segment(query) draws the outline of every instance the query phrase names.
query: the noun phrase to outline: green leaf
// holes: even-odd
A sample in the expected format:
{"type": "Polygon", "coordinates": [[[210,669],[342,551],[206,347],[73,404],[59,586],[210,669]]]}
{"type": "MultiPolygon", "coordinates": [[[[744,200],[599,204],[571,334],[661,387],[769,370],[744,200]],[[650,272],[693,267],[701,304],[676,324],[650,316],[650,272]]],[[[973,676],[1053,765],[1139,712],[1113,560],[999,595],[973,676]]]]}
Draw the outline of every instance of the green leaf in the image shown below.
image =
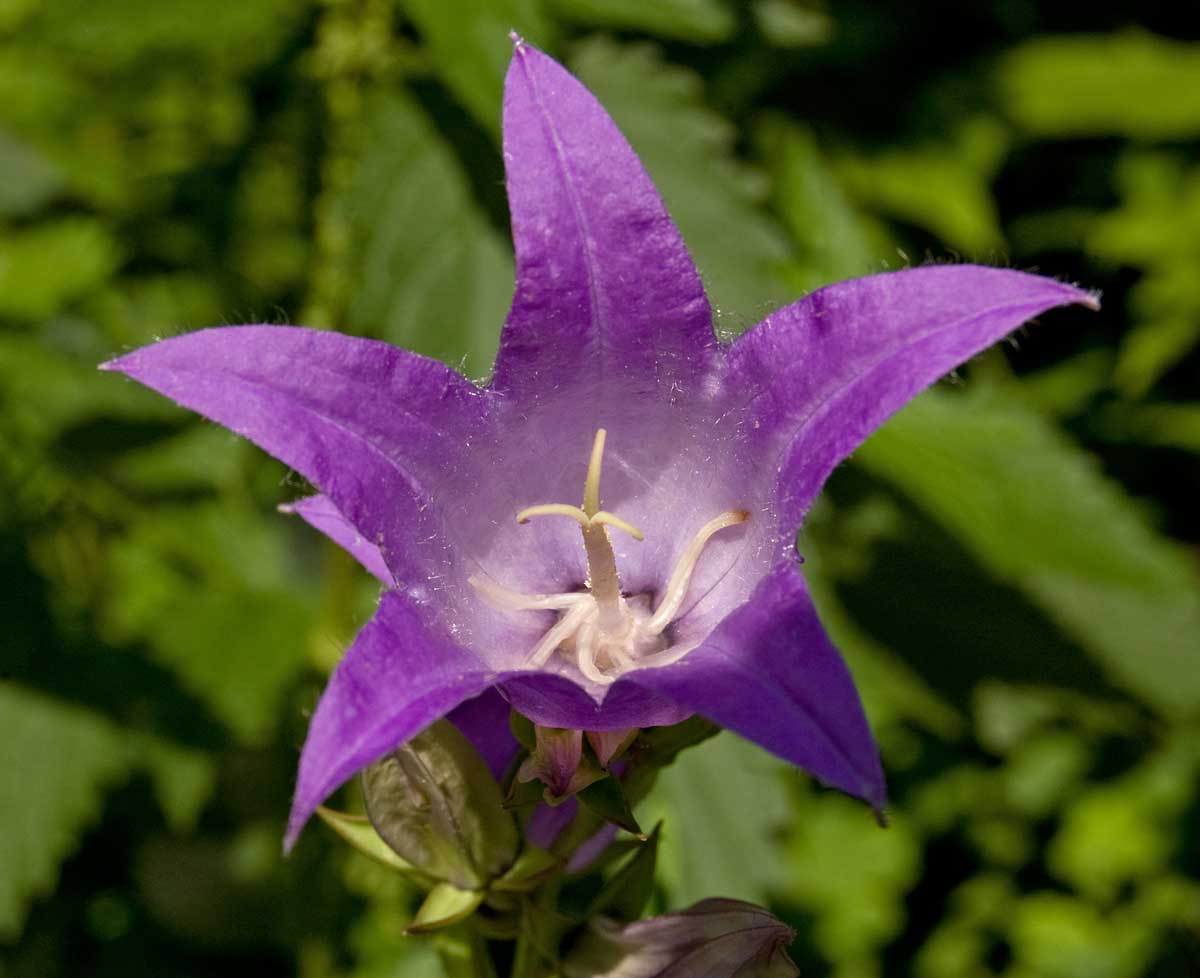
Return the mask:
{"type": "Polygon", "coordinates": [[[631,810],[620,783],[615,777],[606,777],[587,786],[577,794],[580,802],[595,814],[609,822],[637,836],[643,836],[642,831],[631,810]]]}
{"type": "Polygon", "coordinates": [[[314,609],[304,581],[295,575],[287,545],[289,526],[275,515],[261,516],[236,503],[159,508],[153,517],[141,520],[112,547],[109,569],[111,598],[104,610],[110,638],[121,642],[146,641],[153,657],[173,669],[188,687],[245,742],[260,744],[281,719],[284,692],[306,662],[314,609]]]}
{"type": "Polygon", "coordinates": [[[521,892],[534,888],[549,875],[563,866],[563,860],[551,852],[528,843],[525,848],[510,868],[491,885],[493,890],[521,892]]]}
{"type": "Polygon", "coordinates": [[[589,906],[587,914],[588,918],[601,914],[625,921],[635,920],[641,916],[654,892],[655,875],[660,843],[660,824],[603,886],[589,906]]]}
{"type": "Polygon", "coordinates": [[[33,213],[62,189],[62,176],[59,168],[32,147],[0,129],[0,217],[19,217],[33,213]]]}
{"type": "Polygon", "coordinates": [[[465,367],[467,373],[479,377],[488,371],[512,293],[513,267],[509,247],[476,204],[458,160],[421,111],[399,90],[374,92],[362,117],[362,144],[355,175],[340,202],[352,244],[348,263],[349,325],[356,332],[385,339],[397,345],[465,367]]]}
{"type": "Polygon", "coordinates": [[[1053,136],[1127,135],[1138,138],[1180,138],[1200,133],[1200,45],[1173,41],[1146,33],[1132,31],[1110,35],[1039,37],[1016,48],[1003,59],[998,76],[1002,103],[1014,119],[1038,135],[1053,136]]]}
{"type": "Polygon", "coordinates": [[[105,281],[115,268],[119,259],[119,246],[100,222],[85,218],[68,218],[42,224],[26,231],[10,232],[0,237],[0,315],[26,319],[41,319],[56,313],[71,301],[105,281]]]}
{"type": "Polygon", "coordinates": [[[42,7],[42,13],[27,25],[28,34],[50,43],[68,56],[100,63],[112,69],[129,69],[138,58],[161,57],[168,52],[178,56],[201,56],[223,67],[242,67],[267,61],[297,26],[307,4],[286,0],[247,0],[224,6],[216,17],[206,0],[174,0],[166,4],[151,0],[110,0],[102,6],[83,0],[60,0],[42,7]]]}
{"type": "Polygon", "coordinates": [[[1123,439],[1136,440],[1146,444],[1179,449],[1200,454],[1200,403],[1164,403],[1139,406],[1120,405],[1100,415],[1106,434],[1123,439]]]}
{"type": "Polygon", "coordinates": [[[919,839],[903,818],[895,818],[887,830],[881,830],[860,803],[838,794],[811,795],[793,820],[789,836],[786,897],[813,915],[815,943],[830,961],[863,960],[895,937],[905,923],[905,896],[918,881],[921,868],[919,839]]]}
{"type": "Polygon", "coordinates": [[[542,14],[540,0],[402,0],[402,7],[416,25],[440,75],[462,103],[483,126],[497,135],[499,131],[503,82],[512,51],[509,33],[514,31],[538,47],[547,48],[553,44],[550,22],[542,14]]]}
{"type": "Polygon", "coordinates": [[[971,255],[987,257],[1005,246],[990,186],[1007,149],[1008,138],[1003,126],[982,116],[960,126],[949,142],[890,149],[873,156],[845,156],[837,169],[854,195],[868,206],[875,207],[887,215],[926,229],[944,242],[971,255]]]}
{"type": "Polygon", "coordinates": [[[785,877],[777,835],[790,816],[785,774],[791,768],[748,742],[726,733],[682,754],[673,765],[663,770],[653,792],[639,809],[643,822],[662,822],[664,829],[659,861],[660,876],[674,905],[686,905],[716,894],[763,903],[769,892],[785,877]]]}
{"type": "Polygon", "coordinates": [[[759,30],[767,42],[777,47],[790,48],[809,47],[829,42],[835,33],[835,23],[833,17],[818,5],[806,3],[802,0],[754,0],[753,13],[759,30]]]}
{"type": "Polygon", "coordinates": [[[735,159],[732,149],[736,133],[731,125],[704,105],[702,80],[695,73],[663,62],[656,48],[648,45],[620,45],[607,39],[592,39],[580,45],[570,65],[612,115],[647,168],[692,251],[723,329],[737,332],[759,320],[779,304],[795,297],[784,279],[784,267],[790,255],[786,240],[761,209],[767,189],[762,176],[735,159]]]}
{"type": "Polygon", "coordinates": [[[484,892],[476,890],[461,890],[448,883],[440,883],[431,890],[412,921],[406,929],[409,934],[425,933],[445,928],[463,920],[475,911],[483,901],[484,892]]]}
{"type": "Polygon", "coordinates": [[[729,38],[736,27],[736,18],[730,4],[722,0],[659,0],[650,4],[640,0],[550,0],[550,6],[555,14],[565,19],[596,27],[618,30],[638,31],[699,44],[718,42],[729,38]]]}
{"type": "Polygon", "coordinates": [[[0,740],[0,861],[0,939],[9,940],[19,935],[30,900],[52,891],[60,863],[76,848],[83,830],[98,817],[106,790],[128,772],[128,754],[119,731],[99,716],[9,684],[0,685],[0,716],[4,716],[4,735],[0,740]]]}
{"type": "Polygon", "coordinates": [[[217,780],[217,769],[213,758],[207,753],[182,747],[159,738],[146,735],[134,735],[131,744],[131,757],[148,772],[154,785],[156,798],[171,828],[181,834],[193,831],[203,808],[215,791],[217,780]]]}
{"type": "Polygon", "coordinates": [[[1200,594],[1194,569],[1180,551],[1154,531],[1138,508],[1098,472],[1095,462],[1028,410],[1016,404],[933,391],[915,401],[875,435],[854,457],[857,464],[895,485],[955,535],[989,571],[1024,592],[1102,664],[1110,677],[1164,712],[1188,711],[1200,704],[1200,671],[1194,670],[1195,636],[1200,633],[1200,594]]]}
{"type": "Polygon", "coordinates": [[[825,160],[812,133],[789,118],[779,114],[766,114],[755,129],[756,145],[768,164],[772,189],[772,210],[779,216],[792,238],[795,256],[787,269],[787,278],[797,293],[810,291],[828,284],[878,271],[882,255],[895,253],[884,242],[884,235],[849,203],[843,186],[825,160]]]}
{"type": "Polygon", "coordinates": [[[377,832],[392,849],[426,875],[455,884],[461,889],[475,889],[504,872],[514,863],[518,841],[514,819],[502,809],[501,793],[487,766],[465,737],[448,721],[442,719],[363,771],[363,785],[368,814],[377,832]]]}
{"type": "Polygon", "coordinates": [[[316,810],[318,816],[341,838],[357,850],[378,863],[407,874],[416,873],[415,867],[400,856],[387,845],[372,826],[366,816],[357,816],[320,806],[316,810]]]}

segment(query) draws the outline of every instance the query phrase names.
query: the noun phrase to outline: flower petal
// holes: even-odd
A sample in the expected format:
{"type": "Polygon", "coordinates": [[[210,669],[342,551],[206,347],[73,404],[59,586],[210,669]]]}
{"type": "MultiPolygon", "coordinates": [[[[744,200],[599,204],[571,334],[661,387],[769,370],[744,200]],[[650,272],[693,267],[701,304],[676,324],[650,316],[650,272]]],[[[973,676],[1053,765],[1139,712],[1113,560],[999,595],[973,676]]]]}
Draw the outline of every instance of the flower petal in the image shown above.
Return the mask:
{"type": "Polygon", "coordinates": [[[315,494],[278,507],[280,511],[297,515],[346,551],[385,586],[393,587],[395,582],[379,548],[360,534],[356,527],[347,520],[327,496],[320,494],[315,494]]]}
{"type": "Polygon", "coordinates": [[[598,703],[591,693],[575,680],[548,671],[538,672],[508,672],[499,688],[515,709],[538,725],[550,727],[602,730],[668,725],[680,722],[690,716],[693,710],[682,708],[674,702],[623,678],[607,688],[600,687],[603,703],[598,703]]]}
{"type": "Polygon", "coordinates": [[[439,567],[448,560],[438,515],[424,503],[471,464],[469,445],[484,432],[487,406],[483,392],[444,365],[378,342],[328,332],[289,327],[243,326],[202,330],[153,344],[105,364],[254,441],[317,485],[358,533],[379,545],[396,578],[429,576],[430,562],[439,567]]]}
{"type": "Polygon", "coordinates": [[[393,591],[386,591],[376,616],[363,628],[336,669],[315,710],[301,756],[297,785],[284,844],[289,850],[317,806],[345,780],[468,699],[479,695],[492,684],[496,676],[480,660],[426,621],[419,606],[393,591]]]}
{"type": "Polygon", "coordinates": [[[609,403],[689,383],[715,364],[717,348],[711,325],[711,311],[700,278],[675,225],[639,160],[604,109],[584,86],[551,58],[518,40],[506,80],[504,103],[504,152],[517,267],[516,295],[502,335],[492,386],[498,391],[519,393],[529,404],[551,397],[564,388],[578,392],[580,384],[594,384],[609,403]]]}
{"type": "Polygon", "coordinates": [[[798,568],[788,561],[778,565],[758,586],[749,601],[730,614],[701,646],[673,665],[630,673],[630,681],[669,698],[681,706],[742,735],[804,769],[823,782],[864,800],[878,810],[885,804],[886,790],[879,756],[848,669],[822,628],[798,568]]]}
{"type": "Polygon", "coordinates": [[[792,534],[832,470],[890,416],[925,387],[1038,314],[1053,307],[1074,303],[1096,307],[1096,296],[1051,279],[1010,270],[965,265],[924,267],[843,282],[820,290],[770,316],[736,341],[728,353],[725,384],[747,408],[746,428],[771,458],[782,462],[779,478],[781,531],[792,534]]]}

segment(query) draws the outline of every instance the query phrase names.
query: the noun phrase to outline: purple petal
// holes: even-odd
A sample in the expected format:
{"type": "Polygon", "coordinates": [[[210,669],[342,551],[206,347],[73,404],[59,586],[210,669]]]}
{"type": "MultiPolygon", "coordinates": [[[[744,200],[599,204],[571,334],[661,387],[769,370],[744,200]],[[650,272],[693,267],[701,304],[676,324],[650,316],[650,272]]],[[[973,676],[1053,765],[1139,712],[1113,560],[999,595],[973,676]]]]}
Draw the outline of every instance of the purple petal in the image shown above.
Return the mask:
{"type": "Polygon", "coordinates": [[[479,696],[461,704],[448,714],[448,719],[453,723],[485,760],[497,781],[501,780],[520,747],[511,731],[509,721],[511,709],[506,700],[494,689],[489,689],[479,696]]]}
{"type": "Polygon", "coordinates": [[[491,685],[496,677],[477,658],[424,620],[419,607],[393,591],[386,591],[376,616],[363,628],[336,669],[314,712],[301,756],[296,790],[284,845],[290,849],[312,812],[345,780],[471,697],[477,696],[491,685]]]}
{"type": "Polygon", "coordinates": [[[711,326],[711,310],[692,260],[648,175],[617,127],[591,93],[561,66],[537,50],[518,41],[507,77],[504,100],[504,151],[517,266],[516,296],[502,335],[493,384],[494,390],[521,394],[531,402],[551,398],[564,387],[578,400],[581,386],[590,384],[608,404],[625,404],[628,398],[690,386],[715,363],[717,349],[711,326]]]}
{"type": "Polygon", "coordinates": [[[885,804],[886,792],[879,756],[848,669],[820,623],[798,568],[789,562],[778,565],[758,586],[750,600],[727,617],[700,647],[672,666],[634,672],[631,681],[672,699],[680,705],[742,735],[804,769],[823,782],[864,800],[878,810],[885,804]]]}
{"type": "Polygon", "coordinates": [[[560,675],[543,672],[524,674],[507,673],[499,688],[515,709],[538,725],[550,727],[601,730],[667,725],[680,722],[695,712],[623,678],[608,688],[601,705],[577,682],[560,675]]]}
{"type": "Polygon", "coordinates": [[[925,267],[848,281],[822,289],[773,314],[735,342],[728,354],[724,384],[747,406],[746,427],[772,456],[783,452],[779,481],[781,530],[792,533],[833,469],[893,413],[931,383],[1035,316],[1052,307],[1075,303],[1096,307],[1096,296],[1047,278],[1009,270],[966,265],[925,267]]]}
{"type": "Polygon", "coordinates": [[[395,583],[379,548],[361,535],[355,526],[348,521],[327,496],[315,494],[278,507],[280,511],[297,515],[349,553],[369,572],[387,587],[393,587],[395,583]]]}
{"type": "Polygon", "coordinates": [[[470,466],[469,446],[485,429],[486,396],[469,382],[441,364],[381,343],[322,331],[290,327],[246,326],[203,330],[153,344],[105,364],[254,441],[317,485],[361,535],[378,544],[396,577],[421,579],[448,560],[439,518],[427,502],[460,469],[470,466]]]}

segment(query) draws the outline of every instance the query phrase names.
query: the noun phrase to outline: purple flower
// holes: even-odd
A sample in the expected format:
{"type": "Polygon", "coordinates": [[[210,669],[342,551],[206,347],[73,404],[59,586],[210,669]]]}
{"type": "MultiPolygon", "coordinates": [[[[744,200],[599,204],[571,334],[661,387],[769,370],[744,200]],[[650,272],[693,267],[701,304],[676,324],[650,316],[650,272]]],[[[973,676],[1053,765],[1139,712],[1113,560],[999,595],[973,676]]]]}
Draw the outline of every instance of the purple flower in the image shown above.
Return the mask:
{"type": "MultiPolygon", "coordinates": [[[[634,153],[594,97],[557,63],[518,40],[505,86],[504,153],[517,261],[517,285],[490,383],[479,387],[444,365],[377,342],[300,328],[247,326],[205,330],[154,344],[106,364],[256,442],[321,489],[291,509],[356,555],[386,585],[377,613],[348,649],[314,713],[302,756],[288,833],[289,846],[317,805],[351,775],[451,710],[471,737],[473,700],[492,689],[538,725],[600,732],[669,724],[699,712],[879,809],[886,797],[878,755],[848,671],[819,623],[799,568],[794,544],[800,523],[831,470],[901,405],[942,375],[1045,309],[1095,298],[1056,281],[1008,270],[968,266],[920,268],[846,282],[823,289],[773,314],[730,345],[716,339],[702,282],[669,215],[634,153]]],[[[498,699],[481,700],[485,724],[498,699]]]]}

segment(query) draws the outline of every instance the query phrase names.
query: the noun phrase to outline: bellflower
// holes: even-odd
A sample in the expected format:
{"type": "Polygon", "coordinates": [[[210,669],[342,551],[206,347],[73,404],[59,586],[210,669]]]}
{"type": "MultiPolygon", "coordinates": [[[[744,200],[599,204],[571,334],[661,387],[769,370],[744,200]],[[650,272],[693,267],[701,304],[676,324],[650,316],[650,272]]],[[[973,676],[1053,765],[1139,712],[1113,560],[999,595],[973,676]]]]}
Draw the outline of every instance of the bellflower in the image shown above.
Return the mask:
{"type": "Polygon", "coordinates": [[[1015,271],[969,266],[916,268],[832,285],[776,312],[730,344],[716,339],[704,286],[677,230],[637,157],[594,97],[556,62],[518,40],[504,89],[503,144],[518,277],[490,383],[478,386],[444,365],[380,342],[294,327],[242,326],[199,330],[135,351],[106,364],[254,441],[319,487],[320,495],[296,502],[294,511],[357,556],[386,585],[377,612],[348,649],[315,710],[303,750],[288,835],[290,845],[317,805],[351,775],[451,711],[468,728],[473,700],[494,711],[498,695],[540,726],[604,732],[675,723],[698,712],[879,809],[886,797],[878,755],[849,673],[821,626],[799,569],[794,543],[800,523],[832,469],[908,399],[965,360],[1048,308],[1096,300],[1067,284],[1015,271]]]}

